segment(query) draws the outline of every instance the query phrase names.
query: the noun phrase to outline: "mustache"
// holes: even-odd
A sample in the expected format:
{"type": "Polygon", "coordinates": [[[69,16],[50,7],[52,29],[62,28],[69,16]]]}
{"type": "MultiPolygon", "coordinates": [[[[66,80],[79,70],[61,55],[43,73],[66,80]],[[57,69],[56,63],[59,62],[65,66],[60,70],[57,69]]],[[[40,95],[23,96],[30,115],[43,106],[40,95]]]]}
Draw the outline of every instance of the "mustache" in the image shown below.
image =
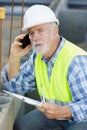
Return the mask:
{"type": "Polygon", "coordinates": [[[45,44],[46,43],[40,40],[36,41],[34,41],[33,43],[33,47],[34,46],[41,44],[45,44]]]}

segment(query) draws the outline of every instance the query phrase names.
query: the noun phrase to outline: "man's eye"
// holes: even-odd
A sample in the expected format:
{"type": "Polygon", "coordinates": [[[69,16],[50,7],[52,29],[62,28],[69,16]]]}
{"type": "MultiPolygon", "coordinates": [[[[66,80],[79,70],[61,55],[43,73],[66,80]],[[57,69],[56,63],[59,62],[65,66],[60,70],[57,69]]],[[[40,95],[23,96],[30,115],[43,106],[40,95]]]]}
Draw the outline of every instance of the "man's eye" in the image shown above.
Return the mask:
{"type": "Polygon", "coordinates": [[[37,31],[40,33],[43,33],[44,31],[45,30],[41,29],[37,31]]]}
{"type": "Polygon", "coordinates": [[[29,32],[29,34],[31,37],[34,33],[35,32],[29,32]]]}
{"type": "Polygon", "coordinates": [[[45,31],[41,29],[40,32],[41,32],[45,31]]]}

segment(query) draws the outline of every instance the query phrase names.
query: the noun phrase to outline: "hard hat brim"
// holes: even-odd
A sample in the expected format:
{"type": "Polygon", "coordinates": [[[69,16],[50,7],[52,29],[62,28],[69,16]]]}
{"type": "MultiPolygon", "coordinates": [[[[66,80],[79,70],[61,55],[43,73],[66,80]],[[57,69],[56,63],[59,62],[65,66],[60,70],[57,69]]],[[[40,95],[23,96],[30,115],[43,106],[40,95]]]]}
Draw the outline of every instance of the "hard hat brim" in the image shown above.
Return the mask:
{"type": "Polygon", "coordinates": [[[41,23],[41,22],[34,25],[33,24],[30,26],[25,27],[25,29],[23,26],[22,31],[25,31],[33,27],[43,24],[54,22],[56,22],[59,27],[59,20],[57,19],[54,21],[49,21],[41,23]]]}

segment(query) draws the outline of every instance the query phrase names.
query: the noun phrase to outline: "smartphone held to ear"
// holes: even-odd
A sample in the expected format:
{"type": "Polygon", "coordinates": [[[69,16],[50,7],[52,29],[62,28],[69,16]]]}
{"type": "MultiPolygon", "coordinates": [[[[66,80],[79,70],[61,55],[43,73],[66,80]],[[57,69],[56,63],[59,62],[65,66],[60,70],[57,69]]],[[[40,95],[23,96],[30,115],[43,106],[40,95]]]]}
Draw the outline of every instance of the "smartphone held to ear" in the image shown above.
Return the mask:
{"type": "Polygon", "coordinates": [[[26,34],[24,38],[19,41],[22,43],[22,47],[23,49],[30,44],[31,44],[29,37],[29,34],[26,34]]]}

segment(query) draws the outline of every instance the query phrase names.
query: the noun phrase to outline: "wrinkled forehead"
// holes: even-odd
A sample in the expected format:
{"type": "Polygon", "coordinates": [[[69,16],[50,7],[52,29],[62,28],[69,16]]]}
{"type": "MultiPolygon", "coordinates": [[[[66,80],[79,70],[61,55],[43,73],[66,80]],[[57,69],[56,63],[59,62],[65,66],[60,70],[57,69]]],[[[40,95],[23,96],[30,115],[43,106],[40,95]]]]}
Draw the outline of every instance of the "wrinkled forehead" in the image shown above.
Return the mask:
{"type": "Polygon", "coordinates": [[[51,23],[46,23],[44,24],[38,25],[30,28],[29,27],[28,32],[42,28],[47,28],[51,26],[51,23]]]}

